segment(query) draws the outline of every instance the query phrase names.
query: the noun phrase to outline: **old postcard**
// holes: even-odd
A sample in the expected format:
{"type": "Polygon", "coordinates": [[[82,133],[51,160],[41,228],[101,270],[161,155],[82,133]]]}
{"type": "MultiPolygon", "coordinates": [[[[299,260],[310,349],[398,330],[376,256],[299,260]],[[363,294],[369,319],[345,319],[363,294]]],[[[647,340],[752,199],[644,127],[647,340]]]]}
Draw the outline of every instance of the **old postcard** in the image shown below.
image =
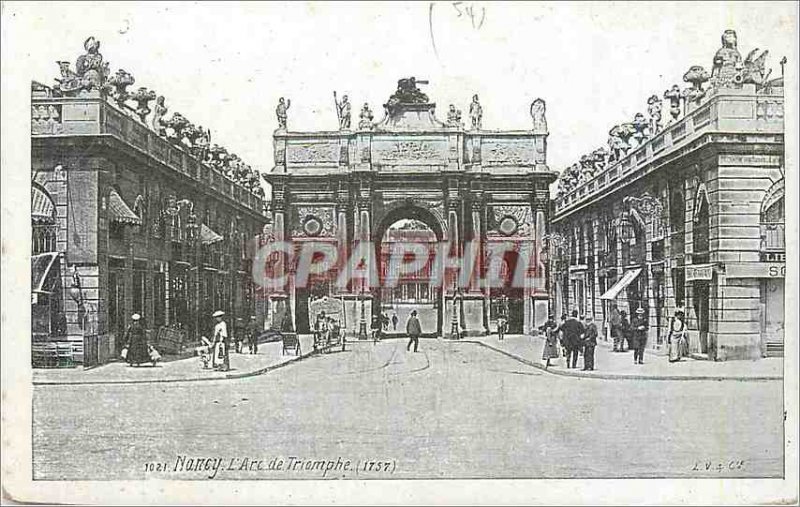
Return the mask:
{"type": "Polygon", "coordinates": [[[797,5],[792,3],[510,3],[439,1],[410,3],[2,3],[3,494],[5,502],[95,503],[654,504],[797,503],[797,5]]]}

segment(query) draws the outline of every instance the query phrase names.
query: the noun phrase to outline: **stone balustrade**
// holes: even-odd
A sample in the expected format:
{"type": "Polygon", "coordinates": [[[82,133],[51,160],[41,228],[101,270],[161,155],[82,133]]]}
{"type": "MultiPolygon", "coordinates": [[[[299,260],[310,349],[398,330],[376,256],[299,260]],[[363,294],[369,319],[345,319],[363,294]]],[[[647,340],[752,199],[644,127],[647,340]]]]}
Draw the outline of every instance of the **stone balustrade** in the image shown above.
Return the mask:
{"type": "Polygon", "coordinates": [[[33,97],[31,107],[32,115],[31,132],[33,137],[48,136],[73,136],[110,135],[144,153],[171,169],[205,185],[259,214],[263,213],[263,200],[244,186],[232,181],[215,168],[201,162],[186,148],[174,144],[162,137],[142,123],[130,108],[121,109],[100,96],[93,97],[33,97]]]}
{"type": "Polygon", "coordinates": [[[710,90],[706,99],[682,118],[671,124],[637,148],[628,152],[625,157],[555,200],[555,221],[606,194],[628,185],[650,171],[660,166],[662,161],[690,145],[703,136],[713,133],[725,134],[750,133],[782,135],[784,111],[783,89],[762,90],[757,93],[754,85],[746,85],[739,89],[722,89],[710,90]]]}

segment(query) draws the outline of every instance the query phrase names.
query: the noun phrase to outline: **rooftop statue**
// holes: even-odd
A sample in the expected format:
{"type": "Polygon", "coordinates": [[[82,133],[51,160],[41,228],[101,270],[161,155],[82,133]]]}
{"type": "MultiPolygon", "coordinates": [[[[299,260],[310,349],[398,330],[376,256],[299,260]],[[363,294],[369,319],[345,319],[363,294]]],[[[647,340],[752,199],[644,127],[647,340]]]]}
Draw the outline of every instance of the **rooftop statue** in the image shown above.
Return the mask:
{"type": "Polygon", "coordinates": [[[89,91],[94,90],[104,90],[109,73],[110,74],[108,62],[104,62],[102,54],[99,53],[100,42],[92,36],[86,39],[84,46],[86,53],[78,58],[76,62],[76,73],[81,79],[82,88],[89,91]]]}
{"type": "Polygon", "coordinates": [[[360,112],[359,117],[360,118],[359,125],[359,129],[364,130],[371,130],[373,127],[373,122],[374,116],[370,108],[368,103],[365,102],[360,112]]]}
{"type": "Polygon", "coordinates": [[[702,66],[695,65],[690,67],[683,77],[684,81],[692,84],[692,87],[683,90],[682,94],[687,103],[692,102],[699,102],[705,96],[706,92],[702,87],[702,84],[709,81],[709,75],[702,66]]]}
{"type": "Polygon", "coordinates": [[[548,132],[546,119],[545,115],[546,111],[546,104],[544,100],[538,97],[531,105],[530,112],[533,122],[533,131],[539,133],[544,133],[548,132]]]}
{"type": "Polygon", "coordinates": [[[470,104],[469,113],[471,121],[471,130],[482,130],[482,107],[479,102],[479,98],[477,94],[474,94],[472,100],[470,104]]]}
{"type": "Polygon", "coordinates": [[[721,37],[722,47],[717,51],[713,60],[711,75],[712,86],[717,87],[732,87],[735,83],[735,79],[742,65],[742,58],[737,48],[737,36],[735,30],[725,30],[721,37]]]}
{"type": "Polygon", "coordinates": [[[278,128],[286,130],[287,126],[287,119],[288,117],[287,112],[290,105],[290,100],[283,97],[281,97],[276,108],[276,115],[278,123],[278,128]]]}
{"type": "Polygon", "coordinates": [[[594,177],[594,172],[595,168],[593,162],[593,156],[590,154],[586,154],[581,157],[579,162],[582,179],[586,181],[594,177]]]}
{"type": "Polygon", "coordinates": [[[634,148],[641,146],[650,136],[648,131],[649,123],[643,113],[636,113],[633,121],[631,124],[633,128],[633,133],[630,140],[634,141],[631,146],[634,148]]]}
{"type": "Polygon", "coordinates": [[[670,101],[670,114],[674,123],[680,115],[681,111],[680,101],[682,96],[680,89],[678,85],[675,83],[672,87],[664,92],[664,98],[670,101]]]}
{"type": "Polygon", "coordinates": [[[461,127],[462,125],[461,121],[462,115],[461,110],[456,109],[454,105],[450,104],[447,114],[447,127],[461,127]]]}
{"type": "Polygon", "coordinates": [[[156,100],[156,104],[154,107],[154,113],[152,119],[152,128],[161,136],[166,136],[166,122],[164,118],[168,110],[168,109],[165,105],[165,96],[159,96],[156,100]]]}
{"type": "Polygon", "coordinates": [[[56,79],[57,84],[56,84],[55,89],[59,91],[63,95],[68,95],[76,92],[81,89],[82,85],[81,80],[75,72],[71,70],[69,61],[59,61],[56,62],[59,66],[61,77],[56,79]]]}
{"type": "Polygon", "coordinates": [[[107,80],[108,85],[114,88],[114,93],[116,100],[119,105],[123,105],[130,97],[126,89],[129,86],[135,83],[134,77],[129,73],[122,69],[118,69],[116,73],[107,80]]]}
{"type": "Polygon", "coordinates": [[[748,54],[744,62],[742,71],[741,72],[741,80],[743,84],[755,84],[759,86],[763,85],[767,80],[771,72],[765,74],[765,60],[769,53],[768,50],[763,51],[760,55],[756,56],[759,50],[758,47],[748,54]]]}
{"type": "Polygon", "coordinates": [[[140,87],[130,98],[137,103],[136,113],[144,124],[147,116],[151,111],[149,106],[149,102],[156,100],[156,96],[155,92],[144,87],[140,87]]]}
{"type": "Polygon", "coordinates": [[[662,100],[655,94],[649,97],[647,101],[648,107],[648,114],[650,117],[650,124],[649,126],[651,135],[656,135],[661,130],[662,108],[662,100]]]}
{"type": "Polygon", "coordinates": [[[348,96],[344,95],[341,101],[337,100],[336,92],[334,90],[334,99],[336,107],[337,115],[339,122],[339,130],[349,130],[351,123],[351,105],[348,96]]]}
{"type": "Polygon", "coordinates": [[[417,84],[426,84],[429,82],[423,80],[417,81],[415,77],[411,77],[398,80],[397,89],[390,97],[387,103],[387,107],[391,109],[398,104],[425,104],[429,102],[428,96],[418,89],[417,84]]]}
{"type": "Polygon", "coordinates": [[[606,168],[609,155],[608,150],[604,147],[600,147],[592,152],[592,163],[594,167],[594,173],[597,174],[601,172],[606,168]]]}

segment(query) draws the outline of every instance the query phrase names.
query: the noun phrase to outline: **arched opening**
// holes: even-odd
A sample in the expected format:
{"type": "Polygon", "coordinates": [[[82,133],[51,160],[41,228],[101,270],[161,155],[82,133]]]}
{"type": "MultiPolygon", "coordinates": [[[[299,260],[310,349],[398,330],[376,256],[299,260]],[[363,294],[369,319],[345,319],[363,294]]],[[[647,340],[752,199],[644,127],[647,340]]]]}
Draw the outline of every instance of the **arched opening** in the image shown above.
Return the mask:
{"type": "Polygon", "coordinates": [[[520,261],[520,253],[510,250],[504,252],[500,269],[500,286],[490,289],[490,326],[492,330],[496,329],[496,320],[503,315],[507,320],[507,334],[522,334],[524,325],[524,289],[514,284],[514,277],[520,261]]]}
{"type": "MultiPolygon", "coordinates": [[[[764,352],[768,356],[782,356],[784,348],[784,331],[785,315],[784,311],[785,289],[785,279],[781,277],[772,277],[761,280],[761,305],[762,309],[761,330],[764,352]]],[[[761,225],[761,260],[768,262],[785,262],[785,217],[784,180],[779,180],[767,193],[762,205],[760,221],[761,225]]],[[[780,273],[777,267],[773,272],[780,273]]]]}
{"type": "Polygon", "coordinates": [[[424,335],[441,335],[444,312],[442,282],[434,284],[436,272],[435,260],[438,246],[445,239],[444,228],[431,212],[417,206],[409,205],[393,210],[386,215],[373,233],[373,240],[376,250],[377,271],[379,279],[378,287],[372,288],[372,316],[379,318],[387,333],[405,333],[405,324],[412,311],[416,310],[424,335]],[[406,268],[411,262],[418,262],[420,266],[417,270],[406,268]],[[423,260],[415,257],[423,254],[428,257],[423,260]],[[402,259],[397,257],[401,252],[405,252],[402,259]]]}
{"type": "MultiPolygon", "coordinates": [[[[700,188],[696,197],[694,211],[692,264],[698,264],[709,263],[709,202],[704,187],[700,188]]],[[[693,280],[693,306],[697,319],[700,352],[709,353],[708,333],[709,329],[709,315],[710,311],[709,304],[710,286],[708,280],[693,280]]]]}

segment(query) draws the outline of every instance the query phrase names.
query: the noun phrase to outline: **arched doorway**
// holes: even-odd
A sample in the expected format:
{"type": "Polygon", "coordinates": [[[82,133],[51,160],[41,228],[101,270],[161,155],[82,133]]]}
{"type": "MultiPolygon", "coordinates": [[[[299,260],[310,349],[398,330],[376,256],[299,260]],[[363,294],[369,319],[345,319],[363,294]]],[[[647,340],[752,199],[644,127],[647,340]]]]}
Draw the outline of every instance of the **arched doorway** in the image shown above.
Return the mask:
{"type": "Polygon", "coordinates": [[[377,271],[379,278],[378,287],[372,288],[372,315],[384,320],[387,326],[387,332],[405,334],[405,324],[412,310],[416,310],[424,335],[441,336],[443,319],[443,293],[441,283],[431,284],[437,268],[435,259],[438,246],[445,238],[444,228],[438,219],[429,211],[414,205],[407,205],[393,209],[386,214],[375,229],[372,240],[376,249],[377,271]],[[413,254],[408,252],[402,260],[396,259],[392,263],[392,253],[404,251],[403,243],[415,243],[420,252],[427,252],[427,259],[420,269],[412,273],[403,273],[399,267],[401,263],[411,262],[413,254]],[[397,322],[396,330],[394,326],[395,315],[397,322]]]}

